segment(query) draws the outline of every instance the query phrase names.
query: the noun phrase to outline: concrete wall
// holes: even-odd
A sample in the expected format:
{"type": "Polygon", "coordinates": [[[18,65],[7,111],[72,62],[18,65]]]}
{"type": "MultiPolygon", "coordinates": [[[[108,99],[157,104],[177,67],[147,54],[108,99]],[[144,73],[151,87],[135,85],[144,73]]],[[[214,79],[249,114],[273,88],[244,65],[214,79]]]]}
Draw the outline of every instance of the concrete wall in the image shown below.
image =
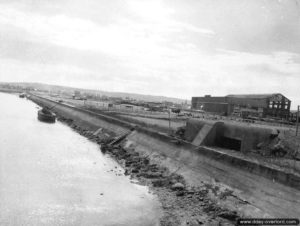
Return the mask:
{"type": "Polygon", "coordinates": [[[226,97],[216,97],[207,96],[203,97],[192,97],[192,102],[191,100],[192,105],[192,109],[200,109],[201,105],[205,103],[228,103],[226,97]]]}
{"type": "MultiPolygon", "coordinates": [[[[219,136],[239,140],[241,141],[241,151],[244,152],[248,152],[256,148],[257,144],[258,144],[269,139],[272,132],[272,131],[273,130],[264,128],[256,127],[245,126],[229,123],[224,123],[223,125],[219,127],[219,136]]],[[[218,140],[215,141],[218,143],[218,140]]]]}
{"type": "Polygon", "coordinates": [[[268,98],[244,98],[232,97],[228,97],[227,99],[228,103],[235,105],[246,106],[248,106],[260,108],[267,108],[268,106],[268,98]]]}
{"type": "Polygon", "coordinates": [[[216,113],[224,115],[224,114],[226,115],[228,114],[228,110],[229,106],[227,103],[216,103],[210,102],[212,103],[203,103],[203,107],[202,110],[206,112],[216,113]]]}
{"type": "Polygon", "coordinates": [[[198,133],[202,128],[205,124],[207,122],[194,119],[189,119],[187,122],[186,126],[185,135],[185,140],[192,142],[194,140],[198,133]]]}
{"type": "Polygon", "coordinates": [[[127,137],[127,147],[131,147],[140,153],[148,156],[155,161],[162,163],[171,169],[183,175],[187,176],[187,180],[193,181],[198,180],[203,177],[207,177],[208,180],[216,180],[228,184],[230,180],[230,186],[240,186],[251,187],[255,183],[259,184],[262,179],[261,176],[283,184],[291,186],[300,189],[300,177],[296,175],[290,174],[280,170],[261,165],[256,162],[252,162],[223,153],[207,147],[197,147],[189,144],[177,145],[162,137],[152,136],[141,131],[135,131],[127,137]],[[246,183],[249,177],[254,178],[250,184],[246,185],[246,183]]]}

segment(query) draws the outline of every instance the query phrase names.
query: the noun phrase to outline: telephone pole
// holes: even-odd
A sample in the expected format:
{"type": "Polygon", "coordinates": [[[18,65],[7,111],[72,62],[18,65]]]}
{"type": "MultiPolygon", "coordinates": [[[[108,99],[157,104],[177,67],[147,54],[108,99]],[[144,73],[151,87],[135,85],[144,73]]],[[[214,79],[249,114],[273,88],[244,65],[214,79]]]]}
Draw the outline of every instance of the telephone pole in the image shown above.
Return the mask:
{"type": "Polygon", "coordinates": [[[168,117],[169,121],[169,134],[171,134],[171,109],[169,109],[168,111],[169,119],[168,117]]]}
{"type": "Polygon", "coordinates": [[[297,112],[296,125],[296,137],[298,135],[299,123],[299,115],[300,107],[298,104],[297,112]]]}

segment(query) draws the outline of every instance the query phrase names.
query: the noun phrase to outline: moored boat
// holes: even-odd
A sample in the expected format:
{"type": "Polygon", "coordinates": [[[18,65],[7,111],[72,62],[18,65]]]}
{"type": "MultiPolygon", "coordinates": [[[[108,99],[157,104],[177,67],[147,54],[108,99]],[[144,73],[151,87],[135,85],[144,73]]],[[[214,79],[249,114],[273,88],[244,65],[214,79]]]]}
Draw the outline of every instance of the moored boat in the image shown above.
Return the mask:
{"type": "Polygon", "coordinates": [[[20,98],[24,98],[25,97],[25,93],[20,93],[19,96],[20,98]]]}
{"type": "Polygon", "coordinates": [[[40,121],[49,122],[55,122],[56,118],[56,116],[53,112],[46,108],[44,108],[38,111],[38,118],[40,121]]]}

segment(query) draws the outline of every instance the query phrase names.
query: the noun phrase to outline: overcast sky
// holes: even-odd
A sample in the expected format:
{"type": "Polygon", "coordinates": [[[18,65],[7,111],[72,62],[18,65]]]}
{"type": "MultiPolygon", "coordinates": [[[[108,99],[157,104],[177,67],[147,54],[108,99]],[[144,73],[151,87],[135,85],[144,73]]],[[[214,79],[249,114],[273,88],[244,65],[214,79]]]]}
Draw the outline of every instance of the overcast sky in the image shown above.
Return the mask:
{"type": "Polygon", "coordinates": [[[292,100],[293,109],[300,101],[300,1],[292,0],[89,0],[0,0],[0,81],[39,82],[111,91],[131,92],[145,94],[162,95],[189,99],[193,96],[202,96],[206,94],[219,95],[250,93],[267,93],[280,92],[292,100]]]}

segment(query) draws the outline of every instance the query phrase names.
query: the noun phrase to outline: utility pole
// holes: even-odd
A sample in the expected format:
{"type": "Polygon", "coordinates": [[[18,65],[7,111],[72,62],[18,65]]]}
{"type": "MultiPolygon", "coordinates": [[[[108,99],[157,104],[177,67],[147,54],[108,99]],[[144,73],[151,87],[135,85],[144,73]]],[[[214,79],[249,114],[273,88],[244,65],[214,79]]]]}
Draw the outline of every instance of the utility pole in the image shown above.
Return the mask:
{"type": "Polygon", "coordinates": [[[299,115],[300,107],[298,104],[297,112],[296,125],[296,136],[298,135],[298,131],[299,127],[298,129],[299,125],[299,115]]]}
{"type": "Polygon", "coordinates": [[[168,112],[169,114],[169,132],[171,135],[171,110],[170,108],[168,112]]]}

